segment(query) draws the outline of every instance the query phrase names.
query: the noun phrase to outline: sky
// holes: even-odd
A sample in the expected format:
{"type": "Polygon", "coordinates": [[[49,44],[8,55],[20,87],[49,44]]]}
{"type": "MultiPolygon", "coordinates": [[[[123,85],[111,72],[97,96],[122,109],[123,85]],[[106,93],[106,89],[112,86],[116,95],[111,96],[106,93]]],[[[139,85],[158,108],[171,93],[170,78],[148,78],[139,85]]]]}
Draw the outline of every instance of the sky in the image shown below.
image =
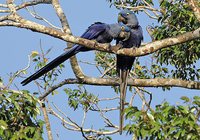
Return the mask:
{"type": "MultiPolygon", "coordinates": [[[[26,67],[28,62],[28,56],[33,50],[40,51],[40,41],[43,48],[45,51],[52,47],[52,51],[48,54],[49,61],[61,54],[66,46],[66,42],[45,35],[29,31],[24,29],[20,29],[12,27],[1,27],[0,32],[1,43],[0,68],[0,75],[6,84],[8,82],[10,73],[13,73],[26,67]]],[[[91,24],[98,21],[106,23],[117,23],[117,15],[119,11],[114,6],[110,7],[110,4],[105,0],[100,0],[96,1],[92,0],[64,0],[60,2],[62,7],[67,17],[72,33],[76,36],[80,36],[87,28],[91,24]]],[[[182,95],[191,97],[195,95],[198,95],[199,91],[180,88],[175,88],[164,93],[161,88],[145,88],[153,93],[153,98],[152,107],[166,100],[175,105],[180,102],[180,98],[182,95]]],[[[80,110],[75,112],[67,106],[67,97],[62,89],[57,91],[60,93],[53,95],[49,95],[49,103],[53,102],[68,115],[80,124],[84,113],[80,110]]],[[[61,126],[61,121],[50,115],[49,115],[54,138],[56,140],[72,139],[77,140],[83,139],[80,132],[70,132],[61,126]]],[[[39,15],[47,19],[56,26],[61,27],[59,20],[56,16],[52,7],[48,5],[42,5],[35,7],[35,9],[39,15]]],[[[116,95],[110,87],[86,86],[88,91],[102,98],[115,97],[116,95]]],[[[102,126],[102,122],[99,118],[99,114],[97,114],[90,112],[88,117],[86,120],[86,124],[87,128],[93,127],[97,129],[102,126]]],[[[144,42],[151,42],[150,38],[145,29],[147,25],[151,25],[154,23],[144,14],[137,15],[144,32],[144,42]]],[[[71,78],[75,77],[67,60],[62,75],[59,75],[58,82],[66,78],[71,78]]],[[[84,53],[77,54],[78,60],[94,62],[94,52],[88,52],[84,53]]],[[[37,91],[37,87],[32,83],[24,87],[19,84],[23,79],[18,77],[14,82],[19,89],[24,89],[32,91],[32,92],[37,91]]],[[[91,76],[97,76],[97,72],[94,67],[83,64],[80,65],[85,74],[91,76]]],[[[113,140],[121,140],[122,138],[131,139],[131,136],[125,134],[124,132],[123,135],[116,134],[112,136],[113,140]]],[[[113,113],[109,114],[109,118],[114,119],[113,122],[118,126],[118,110],[113,113]]],[[[150,56],[146,56],[139,59],[145,63],[150,63],[150,56]]],[[[27,12],[22,10],[20,14],[27,17],[31,20],[36,21],[35,19],[31,18],[27,12]]],[[[31,63],[27,76],[34,72],[34,64],[31,63]]],[[[134,101],[134,105],[141,106],[141,101],[137,96],[134,101]]],[[[111,107],[119,103],[116,100],[109,104],[111,107]]],[[[75,85],[66,85],[65,88],[75,88],[75,85]]],[[[127,95],[127,99],[131,97],[131,92],[127,95]]],[[[45,131],[44,138],[46,140],[47,138],[46,133],[45,131]]],[[[11,88],[16,89],[15,85],[11,88]]],[[[38,21],[42,23],[44,22],[38,21]]]]}

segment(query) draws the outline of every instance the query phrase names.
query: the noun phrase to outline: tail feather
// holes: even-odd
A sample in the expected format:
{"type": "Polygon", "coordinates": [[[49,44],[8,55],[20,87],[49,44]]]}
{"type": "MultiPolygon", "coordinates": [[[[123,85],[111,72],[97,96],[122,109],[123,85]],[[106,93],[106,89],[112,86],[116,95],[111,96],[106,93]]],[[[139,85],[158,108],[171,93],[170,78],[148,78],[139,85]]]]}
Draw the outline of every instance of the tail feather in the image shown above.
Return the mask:
{"type": "Polygon", "coordinates": [[[124,121],[124,106],[126,97],[127,83],[128,76],[129,72],[129,70],[120,70],[119,75],[120,73],[119,77],[120,75],[120,118],[119,131],[120,135],[122,134],[124,121]]]}
{"type": "Polygon", "coordinates": [[[21,82],[22,85],[24,86],[34,80],[35,80],[51,70],[59,65],[68,59],[72,56],[76,54],[81,51],[81,49],[82,47],[78,45],[75,45],[75,46],[71,48],[67,51],[65,52],[61,55],[56,58],[45,66],[30,76],[21,82]]]}

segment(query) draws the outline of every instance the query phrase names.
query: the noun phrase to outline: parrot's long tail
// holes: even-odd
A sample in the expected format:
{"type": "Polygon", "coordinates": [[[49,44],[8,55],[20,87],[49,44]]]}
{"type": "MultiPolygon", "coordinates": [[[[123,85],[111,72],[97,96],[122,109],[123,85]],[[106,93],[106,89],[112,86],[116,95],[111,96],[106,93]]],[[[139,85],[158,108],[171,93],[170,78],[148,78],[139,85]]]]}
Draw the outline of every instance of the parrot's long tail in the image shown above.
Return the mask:
{"type": "Polygon", "coordinates": [[[34,80],[35,80],[51,70],[59,65],[68,59],[76,54],[81,51],[82,46],[76,45],[74,46],[59,56],[45,66],[30,76],[21,82],[22,85],[24,86],[34,80]]]}
{"type": "Polygon", "coordinates": [[[129,70],[120,70],[120,118],[119,122],[120,120],[119,129],[119,134],[121,135],[123,130],[124,120],[124,106],[126,97],[127,83],[128,76],[129,72],[129,70]]]}

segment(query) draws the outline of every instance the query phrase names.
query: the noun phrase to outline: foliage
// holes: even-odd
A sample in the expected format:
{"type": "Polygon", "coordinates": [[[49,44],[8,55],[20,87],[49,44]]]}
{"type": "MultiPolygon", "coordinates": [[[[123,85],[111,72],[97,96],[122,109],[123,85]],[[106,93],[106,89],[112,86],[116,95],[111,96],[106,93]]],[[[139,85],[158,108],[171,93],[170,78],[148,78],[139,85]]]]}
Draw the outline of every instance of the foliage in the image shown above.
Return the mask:
{"type": "Polygon", "coordinates": [[[123,4],[127,6],[133,7],[140,6],[144,6],[145,5],[146,7],[147,3],[151,5],[153,5],[154,4],[152,0],[145,0],[145,2],[141,0],[128,0],[124,1],[120,0],[108,0],[110,3],[118,7],[119,5],[123,4]]]}
{"type": "MultiPolygon", "coordinates": [[[[156,67],[161,67],[165,69],[169,73],[165,76],[169,77],[178,78],[188,80],[199,80],[200,74],[199,76],[200,68],[200,67],[197,67],[197,61],[199,60],[200,56],[200,39],[196,39],[198,40],[195,40],[178,45],[176,45],[173,47],[163,49],[157,52],[154,56],[157,60],[157,63],[155,63],[156,67]],[[166,66],[167,65],[173,66],[168,70],[169,69],[167,67],[163,67],[162,65],[166,66]],[[159,63],[161,66],[157,64],[159,63]]],[[[159,17],[157,20],[160,24],[154,27],[153,37],[155,40],[159,40],[170,37],[176,36],[180,34],[195,30],[196,29],[200,27],[200,24],[196,18],[192,10],[186,2],[185,0],[177,0],[173,1],[163,0],[159,2],[160,10],[161,12],[159,17]]],[[[145,1],[148,3],[144,3],[144,1],[126,1],[124,2],[116,0],[110,0],[111,3],[118,7],[123,3],[123,6],[134,7],[143,5],[144,6],[148,5],[146,4],[154,5],[153,1],[145,1]]],[[[158,76],[154,76],[155,79],[158,76]]],[[[199,4],[200,6],[200,1],[199,4]]]]}
{"type": "MultiPolygon", "coordinates": [[[[146,111],[142,110],[137,107],[132,106],[126,109],[126,118],[130,122],[126,127],[127,133],[134,135],[135,139],[200,139],[200,122],[199,118],[200,110],[200,101],[199,97],[195,96],[192,100],[187,97],[180,98],[184,101],[185,105],[179,105],[173,106],[166,102],[156,106],[154,110],[146,111]]],[[[150,66],[143,65],[138,61],[136,61],[134,66],[133,73],[131,73],[131,77],[144,78],[171,78],[169,77],[190,80],[199,80],[200,74],[199,76],[200,69],[197,65],[197,61],[199,60],[200,56],[200,40],[198,39],[171,47],[163,49],[154,54],[150,66]]],[[[192,31],[200,27],[200,25],[188,4],[183,0],[179,0],[171,1],[163,0],[159,2],[160,6],[160,10],[161,12],[159,18],[157,19],[158,25],[154,27],[153,39],[158,40],[170,37],[176,36],[187,32],[192,31]]],[[[104,52],[98,52],[96,56],[95,60],[100,68],[107,72],[103,77],[113,77],[117,76],[116,72],[114,67],[108,71],[107,71],[111,66],[115,66],[114,62],[116,61],[114,56],[104,52]]],[[[138,1],[135,0],[131,1],[127,1],[123,2],[123,5],[132,7],[141,6],[146,6],[147,4],[154,5],[153,1],[148,0],[144,4],[144,1],[138,1]]],[[[123,1],[113,0],[107,0],[112,4],[119,8],[123,1]]],[[[114,87],[115,92],[119,92],[118,88],[114,87]]],[[[163,89],[169,89],[168,87],[163,89]]],[[[132,91],[132,88],[129,89],[132,91]]]]}
{"type": "Polygon", "coordinates": [[[185,96],[181,98],[184,102],[185,105],[179,105],[173,106],[171,105],[167,102],[162,103],[161,105],[157,105],[155,111],[154,110],[148,111],[139,110],[138,107],[130,107],[126,109],[126,118],[130,120],[132,122],[125,126],[128,134],[134,134],[134,137],[140,139],[151,139],[149,140],[158,139],[186,139],[195,140],[200,139],[200,118],[199,120],[200,114],[200,97],[196,96],[192,100],[185,96]]]}
{"type": "MultiPolygon", "coordinates": [[[[158,21],[161,25],[160,26],[156,26],[155,29],[153,36],[154,36],[155,40],[159,40],[170,37],[179,35],[180,34],[195,30],[196,29],[200,27],[200,24],[196,18],[192,10],[189,6],[190,5],[186,4],[185,0],[179,0],[173,1],[163,0],[160,4],[161,9],[162,13],[158,19],[158,21]]],[[[197,59],[198,61],[200,57],[200,39],[196,40],[184,43],[179,45],[175,45],[174,47],[166,48],[159,51],[156,56],[157,58],[157,63],[158,61],[161,65],[164,64],[173,66],[175,67],[171,70],[172,76],[172,77],[190,80],[199,80],[200,74],[199,76],[200,68],[196,66],[197,59]]]]}
{"type": "MultiPolygon", "coordinates": [[[[40,53],[36,51],[32,51],[31,56],[33,60],[34,63],[35,61],[35,70],[37,70],[45,66],[46,64],[47,66],[48,60],[46,57],[46,56],[51,50],[51,48],[49,49],[44,53],[44,51],[41,47],[41,53],[40,53]]],[[[64,64],[60,64],[59,67],[52,70],[47,73],[43,76],[42,77],[42,81],[46,82],[44,84],[44,89],[48,87],[49,86],[53,85],[53,83],[57,80],[57,76],[60,74],[61,74],[63,67],[64,69],[64,64]]]]}
{"type": "Polygon", "coordinates": [[[13,140],[17,139],[20,140],[31,139],[35,139],[39,140],[42,139],[43,127],[43,123],[42,121],[37,119],[37,114],[38,116],[40,112],[38,107],[37,104],[38,103],[36,98],[30,95],[31,94],[27,91],[13,91],[1,90],[0,95],[0,139],[7,140],[13,140]]]}
{"type": "Polygon", "coordinates": [[[98,98],[92,94],[87,91],[83,85],[79,85],[78,88],[79,89],[73,89],[73,90],[69,88],[64,89],[65,92],[68,96],[68,102],[69,106],[73,108],[75,110],[79,108],[77,107],[80,107],[84,109],[84,110],[88,110],[91,106],[92,108],[92,104],[97,102],[98,100],[98,98]]]}
{"type": "MultiPolygon", "coordinates": [[[[109,68],[113,66],[115,66],[115,55],[109,53],[97,51],[95,57],[95,61],[100,68],[104,70],[102,71],[104,71],[109,68]]],[[[107,72],[105,75],[105,77],[113,76],[117,76],[117,74],[114,68],[112,69],[111,69],[108,71],[107,72]]]]}

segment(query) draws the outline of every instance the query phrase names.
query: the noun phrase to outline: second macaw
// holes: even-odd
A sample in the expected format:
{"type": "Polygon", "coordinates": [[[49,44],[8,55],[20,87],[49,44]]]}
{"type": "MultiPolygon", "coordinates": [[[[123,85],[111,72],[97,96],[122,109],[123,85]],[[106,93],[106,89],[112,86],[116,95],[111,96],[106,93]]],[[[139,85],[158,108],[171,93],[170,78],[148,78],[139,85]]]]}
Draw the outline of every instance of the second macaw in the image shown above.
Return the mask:
{"type": "MultiPolygon", "coordinates": [[[[122,134],[124,119],[124,106],[126,98],[126,93],[128,76],[134,62],[135,58],[136,57],[131,57],[127,56],[117,55],[117,62],[116,66],[117,72],[119,76],[120,80],[120,118],[119,133],[122,134]]],[[[121,22],[131,28],[130,36],[129,39],[123,42],[119,40],[117,40],[117,43],[120,43],[123,48],[129,48],[136,47],[140,47],[141,43],[141,42],[143,39],[143,34],[142,29],[135,14],[132,11],[125,9],[121,11],[120,12],[118,15],[118,20],[119,24],[121,22]]]]}

